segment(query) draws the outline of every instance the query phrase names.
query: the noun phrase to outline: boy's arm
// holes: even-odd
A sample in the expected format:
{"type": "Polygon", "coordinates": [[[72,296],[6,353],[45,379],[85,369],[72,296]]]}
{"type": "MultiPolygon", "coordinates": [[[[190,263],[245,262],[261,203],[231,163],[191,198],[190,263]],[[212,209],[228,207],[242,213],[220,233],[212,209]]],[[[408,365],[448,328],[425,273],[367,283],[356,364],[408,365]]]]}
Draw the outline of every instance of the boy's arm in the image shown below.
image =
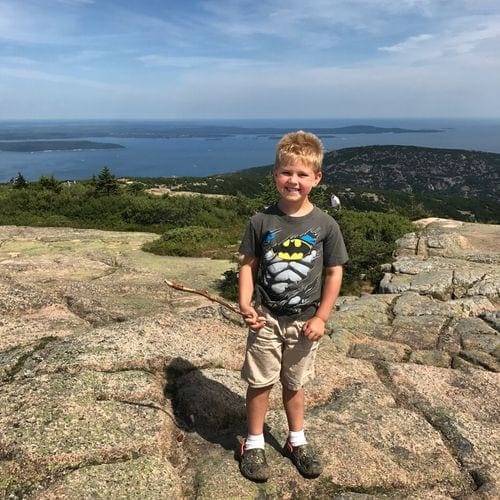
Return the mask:
{"type": "Polygon", "coordinates": [[[325,279],[322,290],[321,301],[315,316],[306,322],[303,327],[303,332],[308,339],[313,341],[318,340],[324,335],[325,324],[329,317],[340,291],[342,281],[343,269],[343,265],[338,265],[326,268],[325,275],[325,279]]]}
{"type": "Polygon", "coordinates": [[[239,305],[241,313],[243,314],[245,323],[252,329],[256,330],[261,328],[264,326],[265,322],[259,315],[252,305],[252,300],[254,289],[254,277],[256,274],[259,264],[259,260],[257,257],[243,256],[243,260],[239,272],[239,286],[238,290],[239,294],[239,305]]]}

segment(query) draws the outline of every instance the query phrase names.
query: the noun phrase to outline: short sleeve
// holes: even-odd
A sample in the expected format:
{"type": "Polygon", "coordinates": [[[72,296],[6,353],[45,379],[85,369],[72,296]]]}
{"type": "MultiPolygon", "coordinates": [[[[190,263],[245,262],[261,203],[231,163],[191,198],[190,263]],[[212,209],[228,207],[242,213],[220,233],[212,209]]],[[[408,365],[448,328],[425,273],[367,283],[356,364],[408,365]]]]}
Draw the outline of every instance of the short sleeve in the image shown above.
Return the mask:
{"type": "Polygon", "coordinates": [[[245,231],[242,241],[239,248],[239,253],[246,256],[255,257],[261,257],[260,245],[258,241],[257,233],[254,226],[252,219],[248,224],[245,231]]]}
{"type": "Polygon", "coordinates": [[[349,259],[343,238],[343,237],[337,222],[332,218],[328,230],[323,243],[323,263],[324,267],[330,267],[345,264],[349,259]]]}

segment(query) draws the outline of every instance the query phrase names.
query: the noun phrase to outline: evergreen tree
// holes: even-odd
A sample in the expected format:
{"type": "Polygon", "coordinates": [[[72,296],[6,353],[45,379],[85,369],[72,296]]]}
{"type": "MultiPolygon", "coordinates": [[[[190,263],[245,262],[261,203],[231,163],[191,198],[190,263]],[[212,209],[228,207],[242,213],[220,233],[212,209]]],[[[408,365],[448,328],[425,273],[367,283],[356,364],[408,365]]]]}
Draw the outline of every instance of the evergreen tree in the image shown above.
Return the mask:
{"type": "Polygon", "coordinates": [[[107,195],[116,194],[119,188],[118,183],[115,176],[110,171],[109,167],[104,166],[97,176],[98,177],[93,177],[94,189],[97,194],[102,194],[107,195]]]}
{"type": "Polygon", "coordinates": [[[15,179],[12,180],[12,184],[15,189],[24,189],[28,187],[28,183],[24,176],[19,172],[15,179]]]}
{"type": "Polygon", "coordinates": [[[279,200],[279,195],[276,189],[274,178],[272,173],[269,173],[265,178],[263,183],[261,185],[261,192],[258,198],[259,203],[262,208],[269,206],[275,203],[279,200]]]}

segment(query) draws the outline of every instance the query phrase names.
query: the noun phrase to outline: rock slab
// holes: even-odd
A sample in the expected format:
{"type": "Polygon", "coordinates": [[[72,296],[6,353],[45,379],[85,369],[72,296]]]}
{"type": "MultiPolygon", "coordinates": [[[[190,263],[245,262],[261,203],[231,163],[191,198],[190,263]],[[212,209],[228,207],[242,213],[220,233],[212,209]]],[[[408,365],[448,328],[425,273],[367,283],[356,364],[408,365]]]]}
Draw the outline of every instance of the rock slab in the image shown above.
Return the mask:
{"type": "Polygon", "coordinates": [[[242,480],[234,454],[245,431],[245,386],[239,376],[247,332],[205,299],[166,288],[164,279],[173,279],[213,291],[221,274],[232,265],[227,262],[154,256],[141,251],[141,245],[156,235],[53,228],[0,227],[0,498],[78,499],[91,498],[227,498],[228,492],[236,498],[497,498],[500,494],[498,287],[498,227],[435,221],[399,242],[398,256],[382,284],[382,294],[340,298],[319,349],[316,378],[307,389],[307,435],[322,457],[325,473],[315,481],[304,480],[280,452],[288,430],[277,387],[273,390],[266,428],[267,454],[273,475],[265,485],[242,480]]]}

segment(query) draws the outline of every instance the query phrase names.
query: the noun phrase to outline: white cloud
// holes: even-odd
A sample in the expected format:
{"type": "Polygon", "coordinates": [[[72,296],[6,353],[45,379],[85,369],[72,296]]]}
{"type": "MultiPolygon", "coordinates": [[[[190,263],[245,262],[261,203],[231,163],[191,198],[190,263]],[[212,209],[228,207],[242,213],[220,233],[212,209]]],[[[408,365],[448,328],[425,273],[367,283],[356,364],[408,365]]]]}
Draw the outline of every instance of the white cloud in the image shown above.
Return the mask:
{"type": "Polygon", "coordinates": [[[473,16],[474,17],[456,19],[444,30],[433,34],[429,33],[411,36],[396,44],[380,47],[379,51],[401,57],[393,60],[399,64],[408,64],[414,61],[424,65],[425,62],[441,60],[446,65],[449,60],[463,54],[473,53],[479,57],[483,52],[491,53],[490,44],[494,44],[497,48],[500,44],[500,16],[494,16],[489,18],[473,16]]]}
{"type": "Polygon", "coordinates": [[[208,0],[203,5],[208,15],[206,22],[212,25],[213,29],[231,36],[247,38],[263,35],[267,35],[290,40],[300,39],[302,43],[317,36],[325,38],[332,36],[332,47],[340,32],[345,37],[345,30],[369,34],[377,34],[383,36],[402,32],[402,26],[412,27],[417,21],[433,24],[438,29],[444,28],[459,16],[468,16],[485,14],[492,15],[500,13],[500,4],[492,0],[357,0],[289,0],[285,3],[281,0],[264,0],[257,2],[253,0],[208,0]]]}
{"type": "Polygon", "coordinates": [[[68,55],[63,55],[58,58],[59,61],[66,64],[77,63],[86,63],[102,59],[113,55],[113,52],[110,50],[91,50],[86,49],[82,50],[76,51],[68,55]]]}
{"type": "Polygon", "coordinates": [[[420,35],[412,36],[401,42],[397,44],[390,46],[380,47],[379,50],[389,52],[399,52],[401,53],[406,52],[409,50],[413,50],[422,44],[420,43],[431,40],[435,37],[429,34],[422,34],[420,35]]]}
{"type": "Polygon", "coordinates": [[[500,43],[500,15],[486,18],[477,18],[467,19],[466,22],[471,27],[462,31],[454,33],[445,41],[447,48],[454,48],[456,52],[461,53],[471,52],[480,46],[482,43],[495,40],[500,43]]]}
{"type": "Polygon", "coordinates": [[[26,57],[14,56],[0,56],[0,64],[3,65],[27,66],[35,65],[38,62],[34,60],[26,57]]]}
{"type": "Polygon", "coordinates": [[[171,8],[114,0],[95,2],[88,0],[50,0],[51,9],[47,9],[48,0],[0,0],[0,39],[7,48],[0,52],[0,72],[3,89],[13,103],[29,102],[41,109],[43,96],[63,94],[77,110],[79,101],[82,113],[104,113],[138,115],[171,116],[246,116],[339,115],[350,116],[366,114],[383,116],[421,114],[498,114],[500,99],[495,85],[500,81],[498,50],[500,43],[500,5],[497,0],[305,0],[207,0],[202,5],[186,2],[171,8]],[[36,84],[47,92],[32,102],[30,92],[36,84]]]}
{"type": "MultiPolygon", "coordinates": [[[[0,0],[0,39],[17,43],[41,45],[46,44],[64,46],[85,47],[98,44],[104,46],[111,39],[132,40],[134,36],[148,36],[154,33],[164,33],[171,37],[185,37],[187,33],[176,24],[160,17],[135,12],[121,6],[119,2],[99,5],[92,1],[80,0],[51,0],[56,4],[49,9],[44,1],[32,0],[15,1],[11,0],[0,0]],[[89,20],[98,18],[101,25],[100,29],[94,32],[87,31],[89,20]],[[90,13],[89,19],[84,20],[82,11],[81,6],[87,6],[90,13]]],[[[115,40],[115,46],[119,47],[119,43],[115,40]]]]}
{"type": "Polygon", "coordinates": [[[131,90],[133,88],[125,85],[113,84],[87,79],[80,78],[66,75],[53,73],[20,67],[0,67],[0,75],[31,81],[42,81],[67,85],[80,86],[108,91],[125,90],[131,90]]]}
{"type": "MultiPolygon", "coordinates": [[[[311,37],[319,35],[318,28],[324,38],[329,34],[336,38],[336,31],[340,28],[371,33],[394,29],[388,16],[402,16],[411,15],[430,16],[433,11],[439,11],[438,6],[443,3],[434,0],[345,0],[291,0],[284,2],[280,0],[271,0],[256,2],[249,0],[238,1],[230,0],[210,0],[203,4],[216,28],[224,32],[239,36],[270,35],[286,39],[291,39],[302,36],[306,33],[311,37]]],[[[457,1],[450,0],[450,4],[457,1]]]]}
{"type": "Polygon", "coordinates": [[[500,60],[470,54],[458,54],[453,58],[430,61],[424,65],[414,65],[411,60],[406,64],[395,64],[392,60],[372,62],[354,67],[319,67],[313,68],[287,63],[275,68],[243,69],[229,77],[224,72],[195,70],[186,73],[175,88],[169,88],[167,93],[158,95],[159,102],[164,102],[163,110],[168,109],[173,115],[190,117],[210,116],[289,117],[303,116],[334,117],[461,117],[467,116],[498,117],[500,98],[497,87],[500,80],[500,60]]]}
{"type": "Polygon", "coordinates": [[[95,3],[95,0],[55,0],[55,2],[61,4],[65,5],[74,6],[91,5],[95,3]]]}
{"type": "Polygon", "coordinates": [[[211,57],[197,56],[169,56],[158,54],[149,54],[136,58],[140,61],[147,67],[154,68],[170,67],[181,68],[203,68],[210,67],[212,71],[216,66],[219,70],[224,68],[228,69],[230,68],[259,65],[258,66],[268,65],[269,63],[250,59],[236,58],[211,57]]]}
{"type": "MultiPolygon", "coordinates": [[[[39,107],[38,101],[46,102],[45,95],[62,95],[66,102],[66,108],[61,107],[60,116],[67,115],[77,117],[105,117],[198,118],[219,116],[234,117],[434,117],[461,117],[465,116],[496,117],[500,106],[497,84],[500,74],[500,61],[489,62],[484,71],[485,62],[469,54],[461,55],[461,66],[453,63],[429,65],[424,67],[395,65],[388,63],[346,68],[333,67],[309,68],[297,65],[285,64],[278,68],[243,68],[230,74],[215,67],[210,71],[193,68],[183,74],[178,80],[162,79],[135,89],[107,85],[100,82],[77,80],[60,75],[24,73],[19,76],[39,78],[37,88],[45,89],[42,95],[37,91],[37,99],[33,102],[34,114],[39,107]],[[82,104],[89,100],[93,105],[89,107],[82,104]]],[[[10,95],[11,107],[15,96],[10,95]]]]}
{"type": "Polygon", "coordinates": [[[0,4],[0,39],[9,41],[33,44],[50,43],[63,43],[74,33],[76,22],[76,15],[60,10],[50,9],[35,2],[27,0],[22,2],[16,2],[9,0],[3,0],[0,4]]]}

